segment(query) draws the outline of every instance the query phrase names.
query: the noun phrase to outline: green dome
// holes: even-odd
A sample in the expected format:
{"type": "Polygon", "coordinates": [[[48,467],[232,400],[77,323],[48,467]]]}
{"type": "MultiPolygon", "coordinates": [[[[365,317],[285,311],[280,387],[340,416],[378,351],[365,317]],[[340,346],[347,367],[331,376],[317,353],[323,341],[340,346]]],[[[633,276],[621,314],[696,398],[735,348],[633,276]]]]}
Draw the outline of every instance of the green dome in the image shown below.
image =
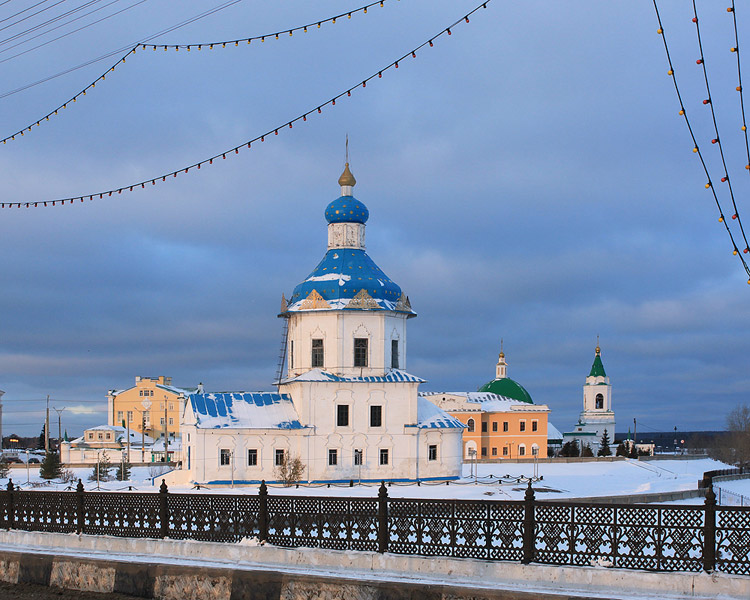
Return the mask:
{"type": "Polygon", "coordinates": [[[478,391],[483,392],[489,392],[526,403],[533,404],[533,400],[525,388],[515,381],[509,378],[503,378],[491,381],[480,387],[478,391]]]}

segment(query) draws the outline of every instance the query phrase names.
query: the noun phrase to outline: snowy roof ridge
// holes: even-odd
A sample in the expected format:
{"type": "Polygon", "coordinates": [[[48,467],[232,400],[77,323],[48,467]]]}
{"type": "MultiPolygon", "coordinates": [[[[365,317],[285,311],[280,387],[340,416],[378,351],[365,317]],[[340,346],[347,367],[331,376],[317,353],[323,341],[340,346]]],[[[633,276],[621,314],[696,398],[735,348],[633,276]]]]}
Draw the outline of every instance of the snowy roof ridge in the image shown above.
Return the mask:
{"type": "Polygon", "coordinates": [[[279,383],[302,382],[310,382],[314,381],[325,382],[341,382],[364,383],[395,383],[399,382],[422,383],[427,381],[402,370],[394,369],[381,376],[343,377],[323,370],[319,368],[314,368],[298,376],[284,379],[279,383]]]}
{"type": "Polygon", "coordinates": [[[466,428],[463,423],[440,408],[425,398],[418,396],[418,411],[417,428],[466,428]]]}

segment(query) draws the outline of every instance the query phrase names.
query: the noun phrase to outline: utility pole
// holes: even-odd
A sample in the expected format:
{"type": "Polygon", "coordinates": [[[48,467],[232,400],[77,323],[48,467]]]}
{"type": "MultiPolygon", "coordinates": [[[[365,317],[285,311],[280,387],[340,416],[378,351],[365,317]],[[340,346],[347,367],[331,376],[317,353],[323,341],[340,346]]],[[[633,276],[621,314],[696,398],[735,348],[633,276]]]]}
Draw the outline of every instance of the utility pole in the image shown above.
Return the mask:
{"type": "Polygon", "coordinates": [[[635,453],[637,454],[637,426],[636,418],[633,419],[634,423],[634,429],[633,440],[635,453]]]}
{"type": "Polygon", "coordinates": [[[63,411],[64,411],[66,407],[59,409],[52,407],[57,412],[58,418],[58,433],[57,444],[58,454],[61,450],[61,440],[62,442],[61,433],[61,415],[63,411]]]}
{"type": "Polygon", "coordinates": [[[141,462],[145,464],[145,412],[142,412],[142,450],[141,455],[142,453],[142,458],[141,462]]]}
{"type": "Polygon", "coordinates": [[[169,433],[168,430],[168,414],[167,409],[168,405],[165,399],[164,408],[164,424],[165,446],[165,456],[164,463],[168,462],[168,447],[169,443],[168,438],[169,433]]]}
{"type": "Polygon", "coordinates": [[[45,432],[45,453],[49,453],[50,448],[49,447],[49,395],[47,395],[46,404],[45,432]]]}
{"type": "Polygon", "coordinates": [[[0,391],[0,458],[2,457],[3,453],[3,447],[2,426],[2,396],[3,396],[5,392],[1,390],[0,391]]]}
{"type": "Polygon", "coordinates": [[[129,421],[126,420],[128,419],[124,419],[122,425],[127,428],[126,429],[127,439],[126,437],[127,443],[127,462],[130,463],[130,430],[129,421]]]}

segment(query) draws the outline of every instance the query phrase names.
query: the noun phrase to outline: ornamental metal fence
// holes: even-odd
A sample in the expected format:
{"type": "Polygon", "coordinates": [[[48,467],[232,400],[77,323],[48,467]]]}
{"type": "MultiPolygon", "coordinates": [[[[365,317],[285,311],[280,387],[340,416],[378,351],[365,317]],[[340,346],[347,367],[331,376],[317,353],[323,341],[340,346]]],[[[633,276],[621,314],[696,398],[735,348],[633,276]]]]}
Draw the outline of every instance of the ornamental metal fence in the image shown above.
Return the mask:
{"type": "Polygon", "coordinates": [[[415,555],[577,566],[592,565],[654,571],[717,571],[750,576],[750,507],[718,506],[711,487],[702,505],[591,504],[586,502],[537,500],[530,483],[523,501],[409,499],[391,498],[382,484],[377,498],[270,496],[264,482],[257,495],[171,494],[163,481],[159,493],[86,492],[80,480],[76,492],[20,491],[11,484],[0,495],[0,528],[17,530],[149,538],[187,539],[230,543],[252,538],[282,547],[306,547],[415,555]]]}

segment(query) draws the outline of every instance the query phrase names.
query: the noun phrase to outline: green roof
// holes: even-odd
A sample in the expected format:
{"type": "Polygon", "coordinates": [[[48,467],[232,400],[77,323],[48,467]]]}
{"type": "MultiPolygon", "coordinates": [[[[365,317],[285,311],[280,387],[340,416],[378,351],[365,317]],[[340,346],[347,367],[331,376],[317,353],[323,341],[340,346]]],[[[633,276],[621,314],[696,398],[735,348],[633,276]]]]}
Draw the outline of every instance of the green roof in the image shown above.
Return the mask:
{"type": "Polygon", "coordinates": [[[606,375],[601,358],[599,353],[597,353],[590,372],[589,377],[606,377],[606,375]]]}
{"type": "Polygon", "coordinates": [[[480,387],[478,391],[483,392],[489,392],[526,403],[533,404],[533,400],[525,388],[515,381],[509,378],[503,378],[501,379],[496,379],[487,383],[480,387]]]}

